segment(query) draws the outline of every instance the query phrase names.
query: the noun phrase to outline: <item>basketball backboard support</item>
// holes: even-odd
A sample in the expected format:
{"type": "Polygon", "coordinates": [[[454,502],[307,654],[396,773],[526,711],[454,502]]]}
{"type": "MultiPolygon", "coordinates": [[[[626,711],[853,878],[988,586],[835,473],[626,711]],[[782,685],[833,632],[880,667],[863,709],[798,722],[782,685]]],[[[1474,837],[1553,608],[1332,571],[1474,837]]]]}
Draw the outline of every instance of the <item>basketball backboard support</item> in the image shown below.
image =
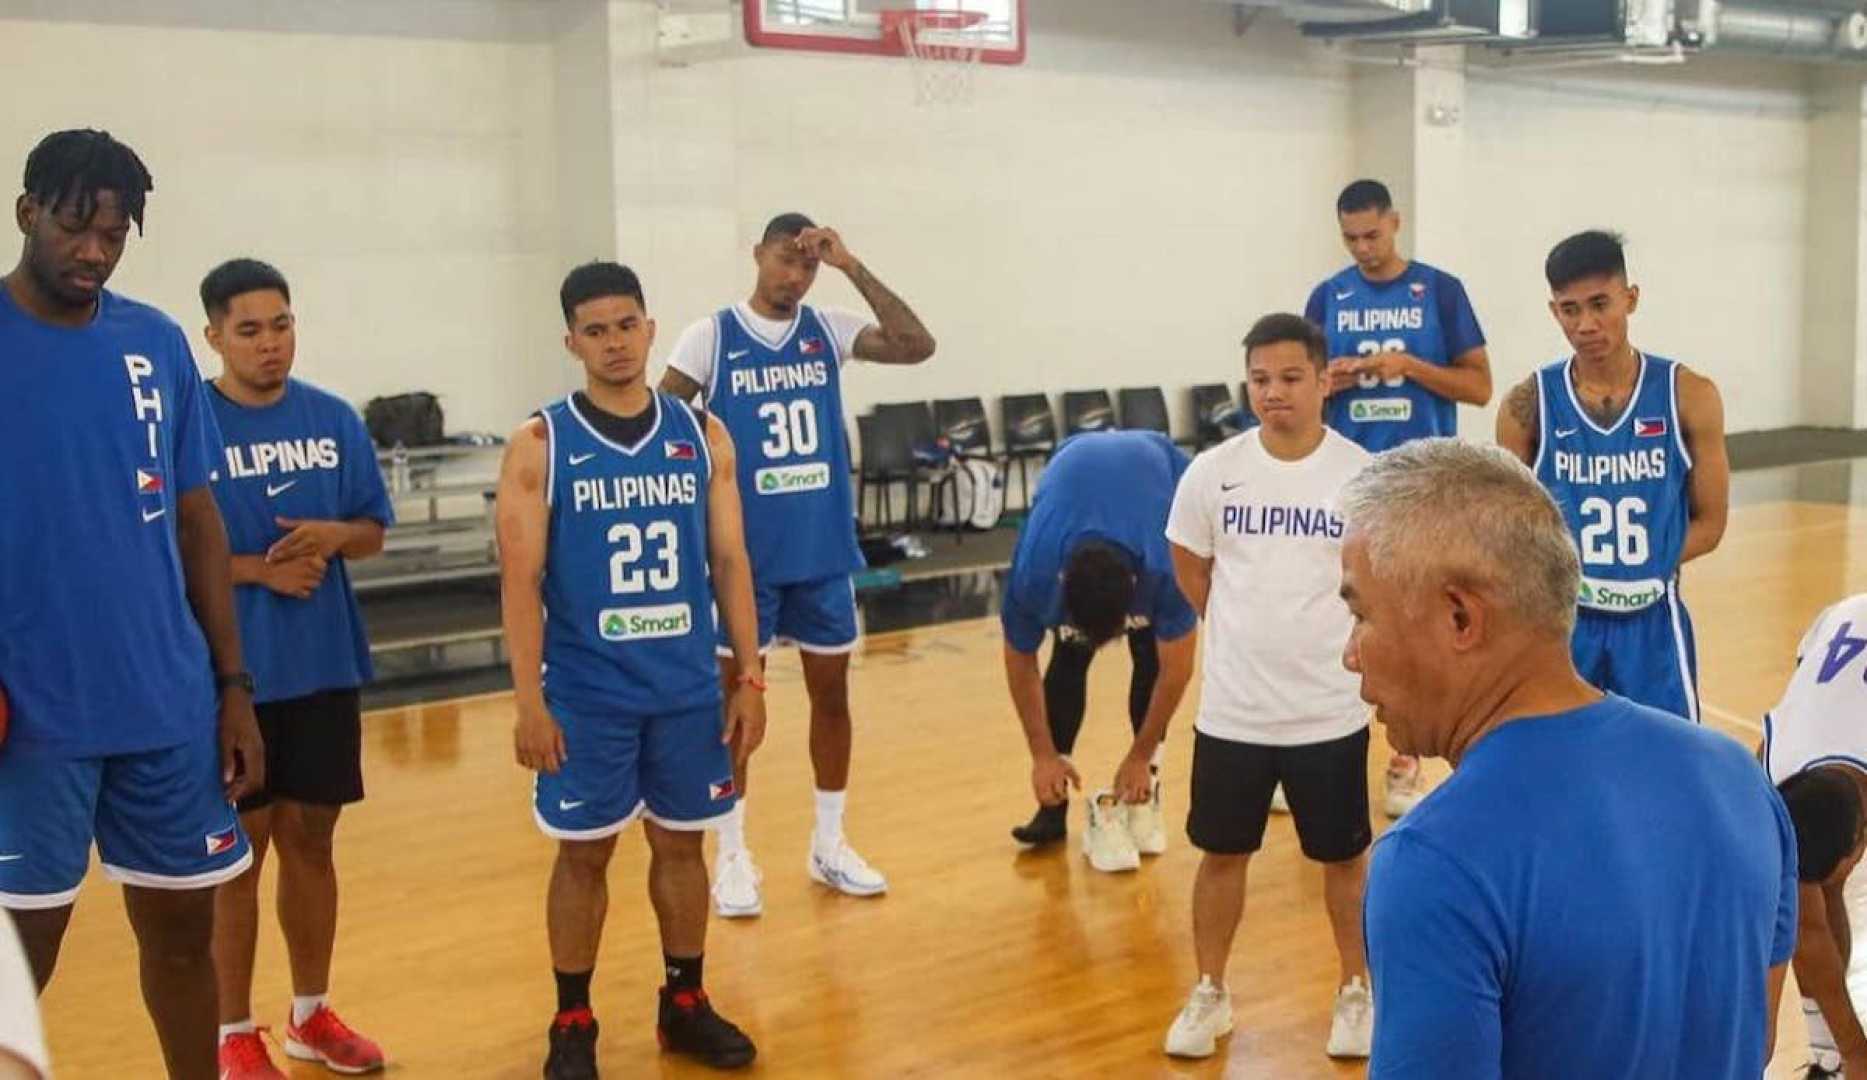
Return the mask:
{"type": "Polygon", "coordinates": [[[885,32],[883,12],[909,10],[983,16],[982,20],[965,20],[977,29],[949,32],[925,30],[925,39],[933,44],[980,48],[979,59],[986,63],[1019,64],[1026,58],[1025,0],[744,0],[745,33],[748,43],[761,47],[901,57],[908,55],[900,36],[885,32]]]}

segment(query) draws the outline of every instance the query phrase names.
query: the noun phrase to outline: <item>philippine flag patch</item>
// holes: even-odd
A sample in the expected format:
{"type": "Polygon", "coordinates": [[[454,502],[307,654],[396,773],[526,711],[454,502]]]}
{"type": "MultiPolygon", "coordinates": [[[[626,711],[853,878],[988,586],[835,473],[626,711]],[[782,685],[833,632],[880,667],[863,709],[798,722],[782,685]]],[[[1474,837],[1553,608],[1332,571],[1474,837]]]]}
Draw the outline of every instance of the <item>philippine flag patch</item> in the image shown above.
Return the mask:
{"type": "Polygon", "coordinates": [[[136,480],[136,487],[139,494],[160,493],[163,489],[163,482],[159,470],[138,468],[135,472],[136,480]]]}
{"type": "Polygon", "coordinates": [[[1420,282],[1415,282],[1410,284],[1409,290],[1411,297],[1415,300],[1419,300],[1424,298],[1427,290],[1425,284],[1420,282]]]}
{"type": "Polygon", "coordinates": [[[210,834],[205,838],[207,854],[212,855],[218,855],[231,850],[236,846],[238,838],[238,831],[236,827],[220,833],[210,834]]]}
{"type": "Polygon", "coordinates": [[[697,452],[695,446],[692,442],[681,440],[670,440],[664,444],[666,460],[692,461],[697,459],[697,452]]]}
{"type": "Polygon", "coordinates": [[[814,356],[819,355],[823,352],[825,347],[823,339],[816,337],[805,337],[800,342],[800,352],[806,356],[814,356]]]}
{"type": "Polygon", "coordinates": [[[1668,426],[1666,418],[1635,418],[1634,433],[1636,437],[1661,437],[1668,434],[1668,426]]]}
{"type": "Polygon", "coordinates": [[[732,798],[736,795],[736,787],[733,778],[729,777],[721,781],[708,784],[710,798],[715,801],[720,801],[732,798]]]}

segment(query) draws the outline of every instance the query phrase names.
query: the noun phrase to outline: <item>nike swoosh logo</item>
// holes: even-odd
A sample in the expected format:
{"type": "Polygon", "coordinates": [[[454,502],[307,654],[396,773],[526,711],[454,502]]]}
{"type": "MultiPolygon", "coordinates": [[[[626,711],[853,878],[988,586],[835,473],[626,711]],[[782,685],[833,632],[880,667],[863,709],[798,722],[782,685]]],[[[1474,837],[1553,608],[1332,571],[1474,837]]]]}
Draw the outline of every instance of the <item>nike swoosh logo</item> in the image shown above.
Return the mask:
{"type": "Polygon", "coordinates": [[[1353,290],[1349,290],[1343,292],[1337,293],[1334,298],[1338,301],[1345,300],[1353,296],[1353,290]]]}
{"type": "Polygon", "coordinates": [[[749,355],[749,349],[745,350],[731,351],[727,353],[727,360],[735,360],[743,357],[749,355]]]}
{"type": "Polygon", "coordinates": [[[297,480],[293,480],[279,485],[266,484],[266,492],[268,497],[274,497],[296,485],[297,480]]]}
{"type": "Polygon", "coordinates": [[[164,508],[153,511],[142,511],[142,520],[146,523],[152,522],[162,517],[165,513],[167,509],[164,508]]]}
{"type": "Polygon", "coordinates": [[[24,854],[8,854],[6,855],[0,855],[0,862],[8,862],[20,860],[24,858],[24,854]]]}
{"type": "Polygon", "coordinates": [[[1559,429],[1555,430],[1554,434],[1556,438],[1565,438],[1575,434],[1580,429],[1574,428],[1568,429],[1559,429]]]}
{"type": "Polygon", "coordinates": [[[1222,481],[1221,486],[1222,491],[1229,492],[1239,487],[1243,486],[1244,482],[1224,483],[1222,481]]]}
{"type": "Polygon", "coordinates": [[[568,812],[584,805],[584,800],[571,801],[560,800],[558,805],[559,811],[568,812]]]}
{"type": "Polygon", "coordinates": [[[596,455],[592,452],[579,455],[572,454],[569,458],[569,464],[572,466],[578,466],[590,460],[596,455]]]}

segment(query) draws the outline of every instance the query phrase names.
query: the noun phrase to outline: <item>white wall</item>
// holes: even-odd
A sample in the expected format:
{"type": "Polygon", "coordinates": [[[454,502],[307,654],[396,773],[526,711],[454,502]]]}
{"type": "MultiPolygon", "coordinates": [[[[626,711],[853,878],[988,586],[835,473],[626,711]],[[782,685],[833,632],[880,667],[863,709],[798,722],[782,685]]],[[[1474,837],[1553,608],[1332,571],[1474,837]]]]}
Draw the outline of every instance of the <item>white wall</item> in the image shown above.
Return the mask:
{"type": "MultiPolygon", "coordinates": [[[[17,183],[28,150],[51,129],[78,126],[105,127],[137,149],[155,176],[145,236],[134,239],[111,286],[162,307],[190,330],[204,373],[219,368],[200,335],[199,278],[217,262],[239,254],[276,262],[292,282],[300,321],[299,373],[359,403],[372,395],[420,387],[441,392],[452,429],[507,429],[561,383],[554,198],[551,52],[549,43],[423,38],[412,31],[372,35],[1,20],[0,174],[17,183]]],[[[377,12],[399,5],[419,25],[418,4],[381,0],[377,12]]]]}
{"type": "MultiPolygon", "coordinates": [[[[1631,277],[1644,291],[1631,331],[1636,345],[1683,361],[1720,383],[1732,432],[1803,423],[1799,398],[1807,167],[1807,68],[1708,55],[1682,68],[1503,74],[1470,68],[1467,98],[1466,187],[1471,199],[1469,242],[1449,268],[1463,275],[1490,339],[1499,396],[1537,365],[1566,353],[1566,345],[1547,308],[1542,262],[1553,243],[1583,228],[1606,227],[1626,233],[1631,277]]],[[[1465,430],[1490,433],[1494,409],[1465,430]]]]}
{"type": "MultiPolygon", "coordinates": [[[[1121,0],[1031,0],[1032,54],[1026,66],[980,70],[973,105],[950,110],[914,107],[912,71],[901,61],[762,50],[689,68],[648,70],[634,61],[639,35],[620,43],[618,115],[640,121],[621,135],[618,156],[635,162],[618,191],[620,252],[643,266],[665,341],[684,323],[749,293],[753,275],[749,248],[772,213],[797,208],[841,229],[852,248],[923,317],[941,343],[935,360],[914,370],[857,365],[846,376],[846,398],[853,414],[875,402],[1050,389],[1166,385],[1177,413],[1189,383],[1240,379],[1239,342],[1254,317],[1272,308],[1300,309],[1312,281],[1340,260],[1330,206],[1351,161],[1346,73],[1341,64],[1273,19],[1235,40],[1230,8],[1211,4],[1148,5],[1121,0]]],[[[863,309],[860,300],[834,270],[823,270],[813,300],[863,309]]]]}

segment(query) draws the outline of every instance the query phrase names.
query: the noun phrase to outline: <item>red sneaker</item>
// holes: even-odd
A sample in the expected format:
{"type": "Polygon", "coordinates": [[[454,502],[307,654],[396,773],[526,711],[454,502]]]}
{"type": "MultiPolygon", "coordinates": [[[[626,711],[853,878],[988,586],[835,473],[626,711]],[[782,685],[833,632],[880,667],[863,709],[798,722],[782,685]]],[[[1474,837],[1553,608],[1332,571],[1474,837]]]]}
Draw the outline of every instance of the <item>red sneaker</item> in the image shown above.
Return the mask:
{"type": "Polygon", "coordinates": [[[218,1064],[221,1080],[287,1080],[286,1075],[275,1067],[271,1060],[261,1032],[265,1029],[259,1029],[252,1032],[229,1035],[219,1043],[218,1064]]]}
{"type": "Polygon", "coordinates": [[[290,1058],[318,1062],[333,1071],[346,1074],[359,1074],[382,1069],[385,1063],[383,1052],[374,1042],[350,1029],[328,1006],[320,1006],[303,1025],[287,1024],[284,1050],[290,1058]]]}

